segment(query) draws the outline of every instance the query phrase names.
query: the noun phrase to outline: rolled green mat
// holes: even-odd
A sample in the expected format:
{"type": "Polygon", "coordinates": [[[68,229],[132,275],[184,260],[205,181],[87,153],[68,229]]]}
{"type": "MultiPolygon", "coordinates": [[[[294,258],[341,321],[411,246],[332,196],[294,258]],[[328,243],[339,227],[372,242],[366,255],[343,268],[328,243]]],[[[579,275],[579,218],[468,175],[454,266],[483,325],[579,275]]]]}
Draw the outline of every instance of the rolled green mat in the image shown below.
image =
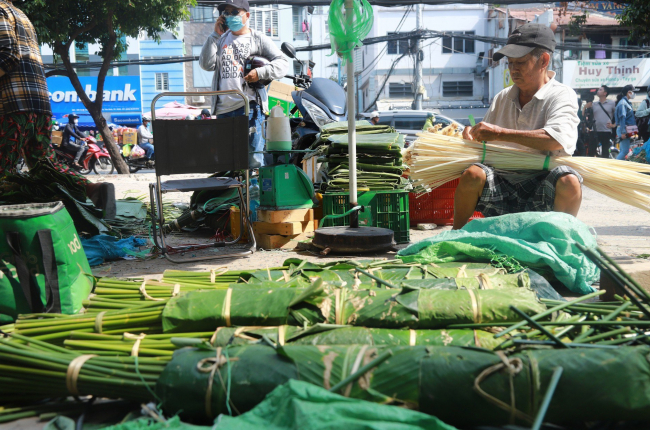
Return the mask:
{"type": "Polygon", "coordinates": [[[386,329],[372,329],[364,327],[356,327],[318,324],[306,329],[293,326],[265,327],[223,327],[217,330],[212,345],[219,347],[245,345],[257,343],[265,336],[272,341],[280,344],[303,345],[371,345],[404,346],[426,345],[435,346],[445,346],[449,345],[479,347],[489,349],[493,349],[502,342],[494,339],[494,334],[481,330],[420,330],[386,329]]]}
{"type": "Polygon", "coordinates": [[[269,346],[253,345],[210,350],[187,348],[177,351],[157,382],[156,391],[168,416],[180,413],[181,417],[209,421],[221,413],[227,413],[226,398],[230,399],[233,413],[243,413],[261,402],[275,387],[295,378],[329,389],[381,354],[391,350],[392,356],[340,391],[344,396],[384,403],[397,403],[435,416],[448,423],[463,428],[485,425],[498,426],[508,424],[511,418],[511,395],[517,400],[514,406],[515,424],[529,427],[538,411],[554,370],[559,365],[564,371],[547,411],[545,421],[556,424],[567,424],[590,421],[650,421],[650,347],[645,346],[610,349],[590,349],[530,350],[507,356],[475,348],[416,346],[311,346],[289,345],[276,349],[269,346]],[[511,393],[510,373],[504,369],[507,363],[513,369],[511,393]]]}
{"type": "Polygon", "coordinates": [[[214,330],[218,327],[241,326],[313,325],[319,323],[342,324],[375,328],[399,328],[428,329],[443,328],[450,324],[469,323],[489,323],[502,324],[519,321],[520,317],[510,309],[510,304],[530,315],[534,315],[546,309],[537,299],[534,292],[523,288],[502,290],[447,290],[417,289],[385,290],[377,289],[355,290],[331,286],[319,279],[311,287],[304,289],[277,288],[273,289],[255,288],[230,288],[226,290],[196,291],[172,298],[163,310],[163,331],[168,332],[200,332],[214,330]]]}

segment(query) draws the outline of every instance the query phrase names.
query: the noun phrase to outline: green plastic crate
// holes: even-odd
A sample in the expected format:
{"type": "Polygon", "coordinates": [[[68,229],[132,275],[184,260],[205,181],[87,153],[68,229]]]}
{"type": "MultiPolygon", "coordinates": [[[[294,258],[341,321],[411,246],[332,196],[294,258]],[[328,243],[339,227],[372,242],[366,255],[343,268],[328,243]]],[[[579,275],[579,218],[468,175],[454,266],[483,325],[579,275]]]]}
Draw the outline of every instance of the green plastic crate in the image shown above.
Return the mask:
{"type": "MultiPolygon", "coordinates": [[[[409,230],[409,191],[393,190],[394,191],[374,191],[358,192],[358,204],[365,207],[365,212],[359,212],[359,226],[370,226],[390,229],[394,231],[394,238],[396,243],[406,243],[410,241],[409,230]]],[[[349,210],[349,193],[324,193],[323,198],[323,215],[340,215],[349,210]]],[[[326,220],[322,226],[349,226],[351,217],[347,217],[326,220]]]]}

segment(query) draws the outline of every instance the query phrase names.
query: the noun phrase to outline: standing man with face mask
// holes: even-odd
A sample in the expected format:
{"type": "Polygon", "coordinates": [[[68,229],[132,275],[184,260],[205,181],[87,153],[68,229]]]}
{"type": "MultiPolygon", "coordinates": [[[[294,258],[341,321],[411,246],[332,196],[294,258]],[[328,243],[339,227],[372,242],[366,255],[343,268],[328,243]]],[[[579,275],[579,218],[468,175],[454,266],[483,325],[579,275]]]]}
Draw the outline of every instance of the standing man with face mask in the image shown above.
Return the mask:
{"type": "MultiPolygon", "coordinates": [[[[256,91],[248,85],[263,80],[283,78],[289,69],[289,61],[269,37],[249,27],[250,11],[248,0],[226,0],[224,4],[220,4],[218,9],[221,13],[215,24],[215,30],[204,44],[199,60],[200,66],[205,70],[214,72],[212,90],[239,90],[248,96],[250,105],[249,125],[256,130],[249,138],[249,166],[254,169],[264,165],[264,154],[251,154],[264,150],[264,140],[262,132],[262,124],[264,120],[264,113],[268,111],[268,95],[265,88],[256,91]],[[270,64],[253,70],[245,76],[244,67],[246,59],[254,54],[270,60],[270,64]]],[[[245,115],[243,101],[238,95],[215,96],[212,112],[219,118],[245,115]]]]}

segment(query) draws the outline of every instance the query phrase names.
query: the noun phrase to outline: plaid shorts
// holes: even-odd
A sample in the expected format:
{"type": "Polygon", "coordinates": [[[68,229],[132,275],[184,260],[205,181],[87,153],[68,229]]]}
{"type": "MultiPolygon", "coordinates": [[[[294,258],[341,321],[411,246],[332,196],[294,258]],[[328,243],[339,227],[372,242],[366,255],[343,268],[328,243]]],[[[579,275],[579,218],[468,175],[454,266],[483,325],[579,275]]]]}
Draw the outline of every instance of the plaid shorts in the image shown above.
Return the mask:
{"type": "Polygon", "coordinates": [[[485,217],[489,217],[522,212],[548,212],[553,211],[554,205],[556,184],[558,179],[568,174],[574,174],[582,184],[583,180],[581,175],[572,168],[565,166],[559,166],[548,172],[544,171],[534,174],[527,178],[517,178],[517,180],[509,180],[509,175],[505,175],[488,166],[477,163],[475,165],[483,169],[487,178],[482,194],[477,204],[476,211],[482,212],[485,217]]]}

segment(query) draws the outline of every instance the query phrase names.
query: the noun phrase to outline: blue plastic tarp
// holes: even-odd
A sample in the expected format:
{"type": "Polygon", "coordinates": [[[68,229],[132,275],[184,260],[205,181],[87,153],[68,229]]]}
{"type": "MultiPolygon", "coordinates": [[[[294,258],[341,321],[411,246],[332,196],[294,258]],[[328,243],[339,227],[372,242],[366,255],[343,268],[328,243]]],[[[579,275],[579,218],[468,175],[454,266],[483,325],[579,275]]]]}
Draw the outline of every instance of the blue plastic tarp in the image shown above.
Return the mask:
{"type": "Polygon", "coordinates": [[[109,235],[98,235],[85,239],[80,239],[90,266],[97,266],[107,261],[116,260],[125,257],[128,251],[136,252],[141,247],[147,245],[147,241],[133,236],[121,240],[109,235]]]}

